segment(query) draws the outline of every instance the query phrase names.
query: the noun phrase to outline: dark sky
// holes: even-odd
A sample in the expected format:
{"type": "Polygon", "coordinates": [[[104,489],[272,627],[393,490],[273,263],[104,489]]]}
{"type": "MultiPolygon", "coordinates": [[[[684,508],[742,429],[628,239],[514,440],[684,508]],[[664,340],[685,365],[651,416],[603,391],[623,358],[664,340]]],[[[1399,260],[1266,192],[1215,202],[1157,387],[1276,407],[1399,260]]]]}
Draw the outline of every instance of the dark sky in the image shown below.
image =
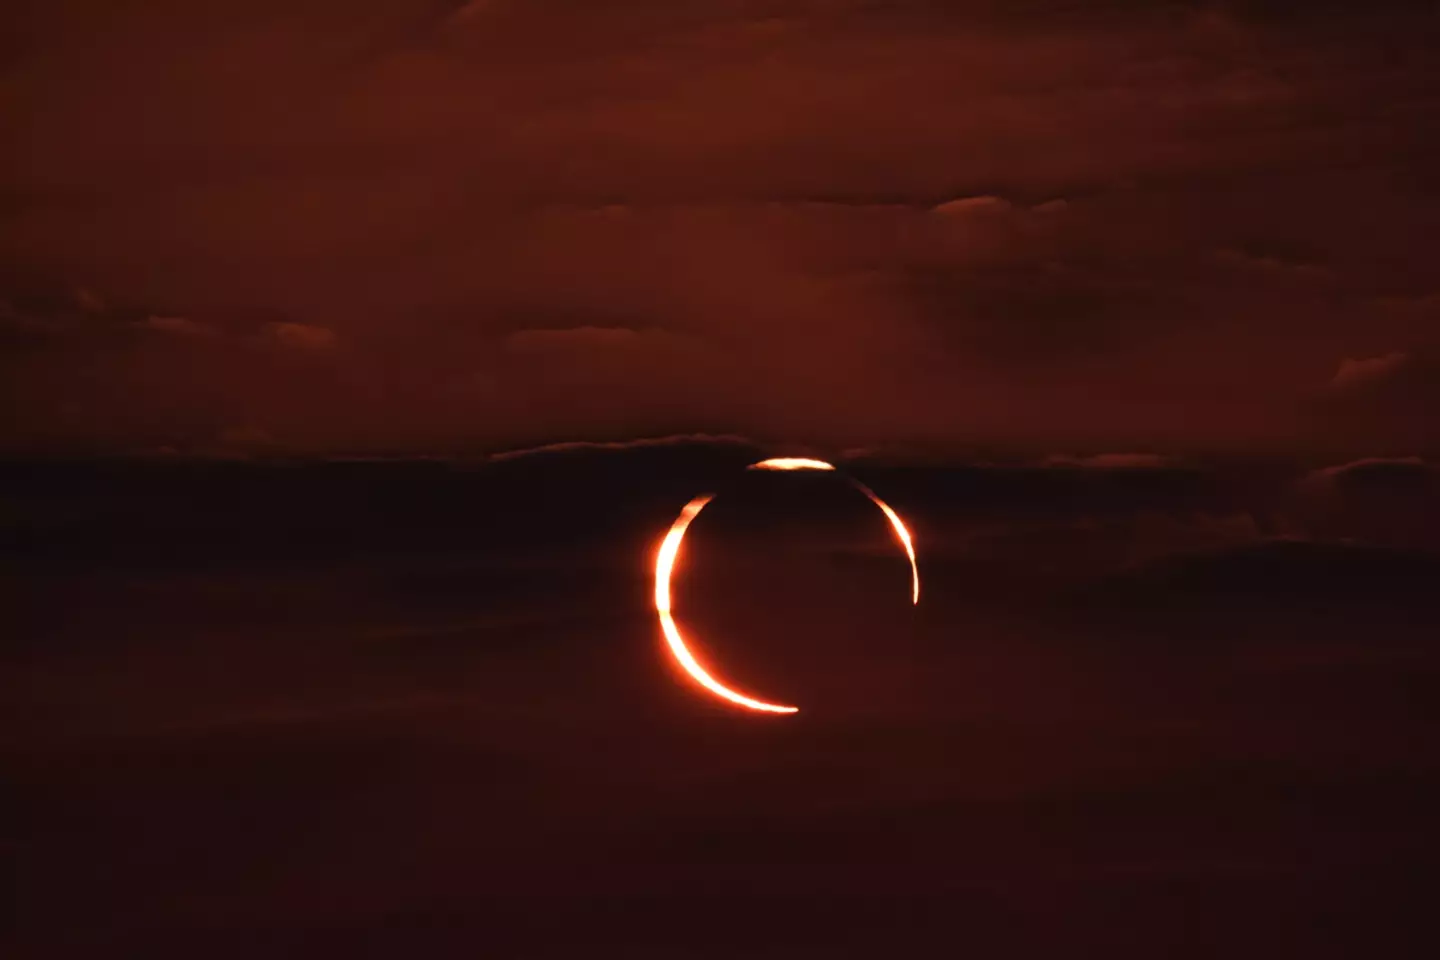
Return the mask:
{"type": "Polygon", "coordinates": [[[1409,459],[1369,460],[1295,475],[1266,460],[1236,469],[1124,469],[1112,458],[1023,468],[855,465],[915,531],[924,590],[911,606],[908,567],[877,510],[834,474],[745,472],[752,449],[673,444],[553,451],[490,461],[0,464],[0,847],[12,881],[0,941],[5,960],[307,957],[688,960],[824,960],[903,957],[1384,960],[1435,957],[1434,864],[1440,860],[1440,617],[1440,470],[1409,459]],[[697,693],[667,655],[651,606],[654,547],[680,507],[698,490],[720,491],[687,536],[674,596],[687,639],[723,680],[801,706],[795,717],[758,716],[697,693]]]}
{"type": "Polygon", "coordinates": [[[1440,444],[1426,407],[1440,406],[1440,284],[1434,272],[1440,87],[1433,3],[1234,3],[647,0],[613,4],[574,0],[38,0],[5,5],[0,45],[0,447],[8,451],[442,452],[703,429],[849,446],[903,441],[1007,443],[1044,449],[1340,449],[1354,456],[1426,453],[1440,444]]]}

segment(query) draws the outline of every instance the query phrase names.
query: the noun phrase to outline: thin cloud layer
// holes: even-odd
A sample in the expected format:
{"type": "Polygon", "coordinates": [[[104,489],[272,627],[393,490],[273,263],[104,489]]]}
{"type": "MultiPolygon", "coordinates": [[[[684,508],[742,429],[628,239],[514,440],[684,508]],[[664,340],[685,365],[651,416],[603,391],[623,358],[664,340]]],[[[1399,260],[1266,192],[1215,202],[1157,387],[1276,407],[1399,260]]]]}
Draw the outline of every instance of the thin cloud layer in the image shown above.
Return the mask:
{"type": "Polygon", "coordinates": [[[334,347],[337,341],[337,337],[334,331],[321,326],[291,322],[275,322],[266,325],[263,331],[263,337],[271,342],[287,348],[305,351],[323,351],[334,347]]]}
{"type": "Polygon", "coordinates": [[[618,452],[641,449],[695,446],[733,446],[754,448],[758,446],[752,439],[734,435],[714,435],[701,433],[642,438],[625,441],[600,442],[586,441],[569,441],[491,454],[488,458],[490,462],[502,462],[550,455],[607,451],[618,452]]]}
{"type": "Polygon", "coordinates": [[[216,335],[216,330],[210,325],[184,317],[174,316],[152,316],[138,322],[138,326],[147,330],[179,337],[207,337],[216,335]]]}
{"type": "Polygon", "coordinates": [[[1377,356],[1343,360],[1330,382],[1318,410],[1330,428],[1354,447],[1364,442],[1367,452],[1406,455],[1413,451],[1434,451],[1440,440],[1440,425],[1430,412],[1440,406],[1440,366],[1433,354],[1393,351],[1377,356]]]}
{"type": "MultiPolygon", "coordinates": [[[[670,5],[302,0],[292,4],[132,5],[56,0],[28,14],[4,69],[7,221],[0,237],[0,373],[8,406],[25,412],[0,435],[6,449],[94,450],[194,445],[236,423],[261,423],[283,447],[329,452],[497,449],[557,437],[626,437],[703,427],[837,444],[1002,442],[1042,450],[1314,445],[1327,438],[1312,416],[1313,395],[1341,360],[1436,350],[1429,248],[1440,214],[1423,186],[1440,92],[1424,38],[1434,16],[1421,6],[1209,7],[888,4],[783,2],[762,11],[715,0],[670,5]]],[[[1346,426],[1346,447],[1420,430],[1416,411],[1394,403],[1346,426]]]]}
{"type": "Polygon", "coordinates": [[[1147,470],[1173,468],[1178,464],[1173,458],[1153,453],[1103,453],[1084,456],[1055,455],[1045,458],[1044,466],[1084,469],[1113,470],[1147,470]]]}
{"type": "Polygon", "coordinates": [[[1367,384],[1386,380],[1399,374],[1412,360],[1408,354],[1396,351],[1379,356],[1356,359],[1347,358],[1342,360],[1339,367],[1330,382],[1331,387],[1340,390],[1352,389],[1367,384]]]}
{"type": "Polygon", "coordinates": [[[1440,545],[1440,471],[1418,456],[1384,458],[1368,458],[1320,468],[1303,477],[1298,484],[1302,510],[1311,531],[1318,536],[1394,546],[1435,548],[1440,545]]]}

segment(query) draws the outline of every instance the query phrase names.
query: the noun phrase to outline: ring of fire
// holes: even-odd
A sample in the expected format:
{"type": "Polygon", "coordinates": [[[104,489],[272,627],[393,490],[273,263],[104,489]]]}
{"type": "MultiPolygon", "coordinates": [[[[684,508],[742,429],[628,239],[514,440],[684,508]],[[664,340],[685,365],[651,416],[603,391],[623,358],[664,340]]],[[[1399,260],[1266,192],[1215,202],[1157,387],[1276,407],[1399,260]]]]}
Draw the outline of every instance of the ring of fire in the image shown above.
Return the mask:
{"type": "MultiPolygon", "coordinates": [[[[690,524],[712,498],[712,494],[701,494],[686,504],[661,543],[655,562],[655,607],[668,648],[675,660],[698,685],[717,697],[743,708],[763,712],[787,714],[798,713],[798,707],[767,702],[744,694],[722,683],[701,665],[690,650],[673,617],[670,584],[685,533],[690,524]]],[[[910,533],[897,513],[865,485],[850,478],[851,483],[884,513],[909,560],[912,574],[912,604],[918,604],[920,585],[917,561],[910,533]]],[[[836,467],[824,461],[802,458],[772,458],[752,464],[747,469],[772,470],[809,470],[834,471],[836,467]]]]}

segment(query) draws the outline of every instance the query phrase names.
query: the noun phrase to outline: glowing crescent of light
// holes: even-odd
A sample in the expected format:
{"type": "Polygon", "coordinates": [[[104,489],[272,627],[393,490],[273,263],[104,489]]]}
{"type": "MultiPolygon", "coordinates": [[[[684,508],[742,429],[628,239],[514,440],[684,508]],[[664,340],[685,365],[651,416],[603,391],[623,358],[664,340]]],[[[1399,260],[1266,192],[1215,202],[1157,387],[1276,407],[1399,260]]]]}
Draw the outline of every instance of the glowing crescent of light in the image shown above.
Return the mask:
{"type": "Polygon", "coordinates": [[[891,507],[870,489],[857,481],[851,480],[854,485],[881,510],[890,522],[897,537],[904,549],[912,569],[912,605],[918,605],[920,590],[920,581],[916,556],[911,537],[908,530],[899,516],[891,507]]]}
{"type": "MultiPolygon", "coordinates": [[[[916,556],[910,535],[902,520],[891,507],[866,486],[852,479],[851,483],[880,509],[888,519],[909,560],[912,570],[912,604],[918,604],[920,585],[916,556]]],[[[787,471],[796,470],[809,470],[832,471],[836,469],[832,464],[819,460],[804,458],[772,458],[750,465],[747,469],[787,471]]]]}
{"type": "MultiPolygon", "coordinates": [[[[799,712],[797,707],[770,703],[747,696],[724,685],[703,668],[688,648],[673,618],[670,590],[670,582],[684,535],[690,524],[714,495],[704,494],[691,500],[683,509],[667,533],[657,554],[655,570],[655,605],[666,641],[673,656],[692,679],[716,696],[751,710],[788,714],[799,712]]],[[[919,574],[912,540],[902,520],[894,510],[867,487],[851,479],[853,484],[885,514],[905,550],[912,569],[912,603],[919,604],[919,574]]],[[[835,470],[834,466],[824,461],[801,458],[773,458],[750,465],[749,469],[774,470],[835,470]]]]}
{"type": "Polygon", "coordinates": [[[686,645],[672,617],[669,583],[684,534],[691,521],[712,498],[708,493],[695,498],[685,506],[665,537],[657,556],[655,584],[655,603],[665,638],[674,657],[694,680],[715,695],[736,704],[753,710],[778,713],[797,713],[798,707],[768,703],[746,696],[725,686],[708,673],[697,661],[686,645]]]}
{"type": "Polygon", "coordinates": [[[824,461],[805,458],[771,458],[750,465],[747,469],[784,471],[803,470],[834,471],[836,467],[824,461]]]}

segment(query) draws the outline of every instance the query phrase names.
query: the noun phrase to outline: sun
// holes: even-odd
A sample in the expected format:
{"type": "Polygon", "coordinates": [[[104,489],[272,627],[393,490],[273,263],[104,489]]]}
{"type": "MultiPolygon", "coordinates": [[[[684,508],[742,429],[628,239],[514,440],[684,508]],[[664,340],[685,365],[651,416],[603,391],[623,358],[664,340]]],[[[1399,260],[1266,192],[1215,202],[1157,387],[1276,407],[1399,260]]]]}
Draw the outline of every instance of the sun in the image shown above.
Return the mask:
{"type": "MultiPolygon", "coordinates": [[[[723,683],[700,663],[689,648],[673,616],[671,584],[686,531],[701,511],[714,497],[710,494],[701,494],[686,504],[663,538],[655,558],[654,602],[664,638],[672,657],[693,681],[711,694],[736,706],[754,711],[779,714],[795,714],[799,707],[766,701],[743,693],[723,683]]],[[[918,604],[920,583],[917,561],[911,534],[899,515],[870,489],[857,481],[849,481],[884,513],[909,560],[912,574],[912,604],[918,604]]],[[[748,469],[773,470],[809,470],[834,471],[836,467],[824,461],[805,458],[772,458],[751,464],[748,469]]]]}

